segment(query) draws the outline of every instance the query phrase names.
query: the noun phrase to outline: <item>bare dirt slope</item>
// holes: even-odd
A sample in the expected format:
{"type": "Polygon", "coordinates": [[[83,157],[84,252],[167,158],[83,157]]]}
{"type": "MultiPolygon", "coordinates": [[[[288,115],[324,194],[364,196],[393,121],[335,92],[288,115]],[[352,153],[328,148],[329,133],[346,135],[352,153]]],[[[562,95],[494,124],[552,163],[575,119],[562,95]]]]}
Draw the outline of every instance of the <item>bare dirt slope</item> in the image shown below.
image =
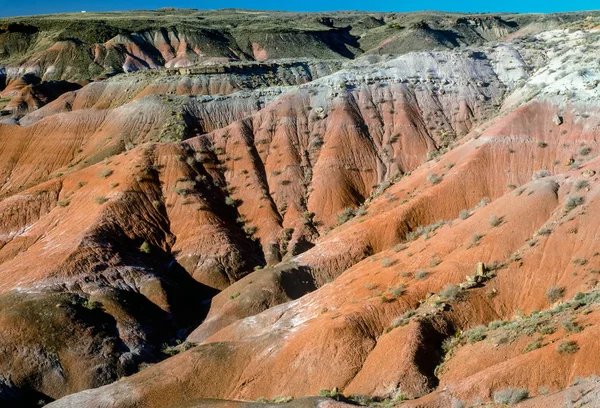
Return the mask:
{"type": "Polygon", "coordinates": [[[236,407],[271,406],[307,407],[380,406],[449,407],[519,403],[530,407],[590,404],[597,390],[598,356],[596,317],[600,316],[598,231],[600,68],[590,52],[600,44],[594,15],[474,16],[440,14],[267,14],[262,24],[249,31],[256,14],[237,10],[224,13],[166,11],[142,13],[127,24],[119,15],[39,17],[7,22],[0,35],[7,61],[2,94],[7,100],[0,131],[0,401],[7,406],[104,407],[236,407]],[[101,69],[69,78],[61,57],[86,58],[90,48],[101,69]],[[298,18],[306,29],[273,36],[271,22],[278,17],[285,25],[298,18]],[[413,35],[437,39],[415,52],[413,35]],[[159,28],[167,19],[176,19],[184,28],[159,28]],[[66,33],[86,38],[71,46],[66,33]],[[294,55],[277,55],[284,45],[294,55]],[[197,29],[195,19],[212,28],[197,29]]]}

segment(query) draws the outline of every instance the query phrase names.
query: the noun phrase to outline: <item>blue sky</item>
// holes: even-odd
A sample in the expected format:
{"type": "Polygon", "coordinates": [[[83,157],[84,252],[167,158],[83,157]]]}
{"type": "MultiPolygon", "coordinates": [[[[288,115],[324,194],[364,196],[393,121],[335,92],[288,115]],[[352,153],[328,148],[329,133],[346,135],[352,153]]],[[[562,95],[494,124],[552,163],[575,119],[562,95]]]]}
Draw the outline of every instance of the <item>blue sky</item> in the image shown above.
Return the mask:
{"type": "Polygon", "coordinates": [[[471,12],[495,12],[506,11],[529,12],[557,12],[600,9],[600,2],[596,0],[575,0],[569,1],[547,0],[497,0],[493,1],[471,0],[458,1],[438,0],[410,1],[401,2],[388,0],[373,0],[369,1],[361,0],[290,0],[286,1],[276,0],[235,0],[205,1],[167,0],[131,0],[127,1],[107,0],[64,1],[58,0],[0,0],[0,16],[7,16],[41,14],[87,10],[88,11],[107,11],[141,9],[152,9],[162,7],[176,7],[206,9],[227,7],[278,10],[303,11],[361,10],[374,11],[402,11],[435,10],[471,12]]]}

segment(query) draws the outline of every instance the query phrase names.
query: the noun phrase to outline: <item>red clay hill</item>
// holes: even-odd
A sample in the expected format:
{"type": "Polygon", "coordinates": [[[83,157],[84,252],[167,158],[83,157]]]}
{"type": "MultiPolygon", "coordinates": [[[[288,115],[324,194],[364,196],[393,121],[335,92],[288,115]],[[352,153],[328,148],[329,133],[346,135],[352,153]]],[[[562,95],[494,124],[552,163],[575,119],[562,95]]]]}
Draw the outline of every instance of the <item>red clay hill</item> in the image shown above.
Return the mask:
{"type": "Polygon", "coordinates": [[[596,406],[599,397],[600,271],[600,158],[600,68],[593,53],[600,45],[600,14],[594,12],[550,15],[468,15],[437,13],[296,13],[165,9],[151,12],[41,16],[0,20],[0,405],[10,407],[343,407],[596,406]]]}

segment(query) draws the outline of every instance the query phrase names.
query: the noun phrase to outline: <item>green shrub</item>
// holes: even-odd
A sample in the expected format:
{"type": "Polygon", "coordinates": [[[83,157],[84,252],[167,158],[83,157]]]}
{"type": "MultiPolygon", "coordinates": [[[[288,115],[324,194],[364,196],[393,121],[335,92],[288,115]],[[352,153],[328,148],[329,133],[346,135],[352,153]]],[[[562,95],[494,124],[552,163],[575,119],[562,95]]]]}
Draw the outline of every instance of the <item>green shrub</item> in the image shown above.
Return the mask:
{"type": "Polygon", "coordinates": [[[543,344],[541,339],[536,339],[531,342],[527,344],[527,346],[523,349],[522,353],[524,354],[537,349],[541,348],[543,344]]]}
{"type": "Polygon", "coordinates": [[[478,326],[471,329],[465,333],[465,335],[469,343],[473,344],[477,342],[481,341],[485,339],[487,335],[487,327],[485,326],[478,326]]]}
{"type": "Polygon", "coordinates": [[[141,245],[139,249],[141,253],[142,252],[148,254],[151,252],[151,248],[148,242],[146,241],[144,241],[141,245]]]}

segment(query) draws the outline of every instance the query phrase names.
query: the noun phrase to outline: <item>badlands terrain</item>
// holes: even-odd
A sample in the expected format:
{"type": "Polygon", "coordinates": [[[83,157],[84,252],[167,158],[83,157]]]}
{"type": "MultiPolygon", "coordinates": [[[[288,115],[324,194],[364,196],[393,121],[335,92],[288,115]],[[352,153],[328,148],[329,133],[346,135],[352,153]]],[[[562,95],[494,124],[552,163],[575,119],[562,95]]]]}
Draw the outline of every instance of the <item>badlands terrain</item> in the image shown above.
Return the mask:
{"type": "Polygon", "coordinates": [[[600,402],[600,216],[600,21],[600,12],[543,15],[343,12],[307,14],[237,10],[206,11],[165,9],[125,13],[73,14],[0,19],[0,407],[237,407],[339,408],[352,406],[457,408],[474,406],[597,407],[600,402]]]}

